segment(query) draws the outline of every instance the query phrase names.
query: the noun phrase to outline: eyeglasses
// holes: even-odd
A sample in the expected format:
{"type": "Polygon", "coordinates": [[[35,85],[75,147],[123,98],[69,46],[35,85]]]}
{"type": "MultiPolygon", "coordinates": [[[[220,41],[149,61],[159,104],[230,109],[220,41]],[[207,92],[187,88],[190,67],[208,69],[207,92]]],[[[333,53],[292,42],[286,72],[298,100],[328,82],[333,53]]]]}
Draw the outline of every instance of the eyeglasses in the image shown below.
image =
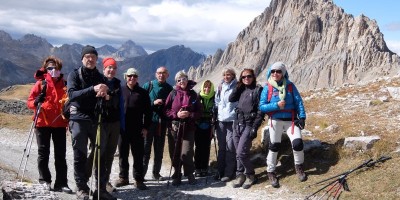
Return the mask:
{"type": "Polygon", "coordinates": [[[271,74],[275,73],[282,74],[282,70],[271,70],[271,74]]]}
{"type": "Polygon", "coordinates": [[[188,80],[187,78],[180,78],[182,79],[178,79],[177,82],[179,83],[180,82],[184,82],[188,80]]]}
{"type": "Polygon", "coordinates": [[[168,73],[166,72],[156,72],[156,74],[160,75],[164,75],[168,73]]]}
{"type": "Polygon", "coordinates": [[[89,59],[95,59],[98,57],[94,54],[86,54],[85,53],[84,58],[89,59]]]}
{"type": "Polygon", "coordinates": [[[56,69],[55,67],[51,66],[52,67],[47,67],[46,70],[50,71],[56,69]]]}
{"type": "Polygon", "coordinates": [[[241,77],[242,79],[249,78],[253,78],[253,75],[245,75],[241,77]]]}
{"type": "Polygon", "coordinates": [[[129,78],[133,77],[134,78],[138,78],[138,75],[134,75],[136,74],[132,75],[125,75],[129,78]]]}

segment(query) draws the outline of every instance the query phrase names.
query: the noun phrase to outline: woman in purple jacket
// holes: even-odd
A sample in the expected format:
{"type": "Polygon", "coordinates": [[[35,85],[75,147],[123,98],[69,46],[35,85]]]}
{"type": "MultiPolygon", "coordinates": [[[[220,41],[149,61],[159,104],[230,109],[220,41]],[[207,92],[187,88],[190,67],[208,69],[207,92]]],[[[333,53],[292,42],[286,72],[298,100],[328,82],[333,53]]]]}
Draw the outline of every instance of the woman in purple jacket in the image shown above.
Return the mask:
{"type": "Polygon", "coordinates": [[[181,170],[182,164],[184,169],[184,176],[188,176],[188,183],[194,185],[196,182],[194,175],[194,164],[193,160],[194,154],[194,143],[195,121],[201,117],[203,109],[197,94],[192,88],[197,84],[193,81],[189,80],[184,71],[179,71],[175,77],[176,84],[174,89],[170,93],[166,100],[165,111],[166,116],[172,121],[171,126],[171,133],[168,137],[169,149],[174,170],[172,185],[177,186],[181,184],[181,176],[182,178],[181,170]]]}

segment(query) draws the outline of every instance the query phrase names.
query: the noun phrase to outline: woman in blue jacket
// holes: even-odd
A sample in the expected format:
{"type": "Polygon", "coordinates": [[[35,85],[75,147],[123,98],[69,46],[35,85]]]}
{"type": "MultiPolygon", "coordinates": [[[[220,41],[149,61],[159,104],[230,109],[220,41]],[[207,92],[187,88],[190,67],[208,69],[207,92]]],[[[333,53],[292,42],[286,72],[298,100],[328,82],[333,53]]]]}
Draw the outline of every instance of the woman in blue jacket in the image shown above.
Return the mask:
{"type": "Polygon", "coordinates": [[[303,165],[304,160],[303,143],[301,135],[301,129],[303,129],[305,124],[306,115],[302,99],[296,87],[289,79],[285,64],[281,62],[275,62],[270,68],[267,73],[267,83],[262,92],[259,107],[261,111],[269,116],[269,127],[270,139],[269,150],[267,158],[267,173],[272,186],[276,188],[279,187],[279,182],[276,176],[275,170],[277,162],[278,153],[281,145],[281,139],[283,132],[286,132],[291,142],[294,156],[295,169],[300,181],[302,182],[307,180],[307,176],[304,172],[303,165]]]}

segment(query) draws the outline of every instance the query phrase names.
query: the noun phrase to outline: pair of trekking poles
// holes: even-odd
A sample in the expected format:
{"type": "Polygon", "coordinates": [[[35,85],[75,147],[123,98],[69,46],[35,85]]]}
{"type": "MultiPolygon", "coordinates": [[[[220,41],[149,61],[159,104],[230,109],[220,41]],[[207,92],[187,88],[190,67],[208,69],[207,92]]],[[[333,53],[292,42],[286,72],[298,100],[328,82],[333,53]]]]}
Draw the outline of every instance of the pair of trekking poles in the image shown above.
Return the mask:
{"type": "Polygon", "coordinates": [[[308,188],[312,186],[321,184],[331,180],[334,180],[327,184],[311,194],[305,197],[305,200],[316,199],[320,200],[326,197],[326,199],[337,199],[339,198],[343,188],[344,191],[350,191],[346,180],[347,176],[355,171],[365,168],[369,168],[375,166],[375,164],[384,162],[392,158],[388,156],[382,156],[374,161],[372,160],[374,159],[370,159],[364,162],[360,165],[353,169],[349,170],[345,172],[331,177],[320,181],[311,185],[307,186],[308,188]],[[320,192],[324,190],[325,189],[327,190],[320,196],[315,196],[320,192]]]}

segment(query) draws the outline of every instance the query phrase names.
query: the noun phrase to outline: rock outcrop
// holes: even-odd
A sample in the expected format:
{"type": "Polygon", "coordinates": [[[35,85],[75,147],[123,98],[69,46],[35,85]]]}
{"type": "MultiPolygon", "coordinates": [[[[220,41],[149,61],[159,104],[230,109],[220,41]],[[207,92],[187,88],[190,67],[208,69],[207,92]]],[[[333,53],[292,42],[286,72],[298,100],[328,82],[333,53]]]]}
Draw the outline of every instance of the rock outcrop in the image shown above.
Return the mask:
{"type": "Polygon", "coordinates": [[[244,68],[253,68],[258,75],[258,80],[265,83],[265,75],[269,66],[275,62],[282,61],[287,64],[290,78],[302,90],[340,86],[346,83],[355,83],[368,80],[382,76],[393,76],[399,73],[400,65],[400,59],[398,55],[389,50],[376,22],[363,15],[357,17],[347,14],[330,0],[272,0],[269,7],[259,16],[252,21],[249,26],[239,33],[235,41],[229,44],[224,51],[218,50],[214,56],[210,56],[200,67],[192,68],[189,73],[192,78],[201,80],[206,78],[215,81],[221,79],[221,70],[225,67],[233,67],[239,72],[244,68]]]}

